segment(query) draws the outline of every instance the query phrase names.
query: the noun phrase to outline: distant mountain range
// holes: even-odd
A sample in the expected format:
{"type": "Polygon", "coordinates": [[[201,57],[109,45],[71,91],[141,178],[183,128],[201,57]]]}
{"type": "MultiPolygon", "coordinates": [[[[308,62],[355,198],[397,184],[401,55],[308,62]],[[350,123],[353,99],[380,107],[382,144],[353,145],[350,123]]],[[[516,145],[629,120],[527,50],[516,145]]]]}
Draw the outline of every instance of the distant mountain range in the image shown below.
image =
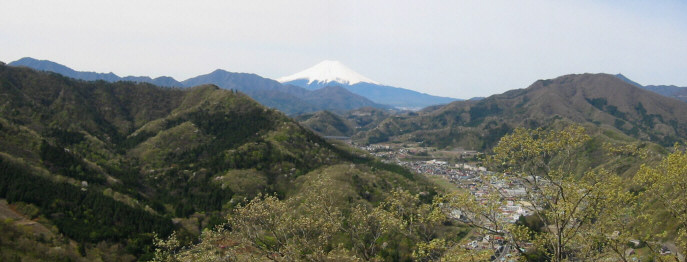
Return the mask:
{"type": "Polygon", "coordinates": [[[109,82],[123,81],[144,82],[160,86],[173,87],[182,87],[183,85],[179,82],[173,79],[172,77],[164,76],[153,79],[146,76],[131,76],[121,77],[111,72],[109,73],[102,73],[90,72],[76,71],[66,66],[47,60],[38,60],[30,57],[26,57],[10,63],[7,65],[14,66],[22,66],[31,68],[42,71],[47,71],[57,73],[72,78],[89,81],[101,80],[109,82]]]}
{"type": "Polygon", "coordinates": [[[244,93],[262,104],[279,110],[291,115],[295,115],[322,110],[341,112],[363,107],[374,107],[382,109],[390,109],[395,108],[416,110],[432,105],[445,104],[458,100],[453,98],[434,96],[402,88],[382,85],[353,71],[339,62],[333,61],[325,61],[309,69],[289,77],[281,78],[282,83],[253,74],[235,73],[219,69],[207,74],[194,77],[180,82],[171,77],[165,76],[154,78],[146,76],[131,76],[121,77],[113,73],[101,73],[77,71],[55,62],[27,57],[10,63],[7,65],[28,67],[36,70],[53,72],[72,78],[89,81],[100,80],[109,82],[124,81],[143,82],[165,87],[191,87],[203,84],[214,84],[224,89],[233,89],[244,93]]]}
{"type": "Polygon", "coordinates": [[[384,85],[370,79],[352,70],[338,61],[334,61],[326,60],[295,74],[277,79],[280,82],[313,90],[332,85],[340,86],[356,94],[360,95],[380,104],[390,105],[398,108],[409,109],[420,109],[428,106],[440,104],[445,104],[462,99],[434,96],[407,89],[384,85]]]}
{"type": "Polygon", "coordinates": [[[622,74],[618,74],[615,76],[626,82],[641,88],[647,90],[660,94],[664,96],[675,98],[684,102],[687,102],[687,87],[680,87],[673,85],[650,85],[644,86],[637,83],[631,80],[622,74]]]}
{"type": "Polygon", "coordinates": [[[288,114],[295,115],[322,110],[338,111],[342,112],[362,107],[374,107],[384,109],[389,109],[393,107],[373,102],[365,97],[352,93],[342,88],[331,87],[315,91],[292,85],[284,85],[276,81],[253,74],[241,73],[234,73],[219,69],[207,74],[194,77],[180,82],[171,77],[163,76],[154,79],[146,76],[131,76],[121,77],[113,73],[101,73],[76,71],[66,66],[47,60],[39,60],[26,57],[10,63],[7,65],[28,67],[36,70],[54,72],[72,78],[88,81],[101,80],[109,82],[126,81],[149,83],[160,86],[169,87],[191,87],[206,84],[213,84],[225,89],[233,89],[246,94],[260,103],[269,107],[275,108],[288,114]]]}

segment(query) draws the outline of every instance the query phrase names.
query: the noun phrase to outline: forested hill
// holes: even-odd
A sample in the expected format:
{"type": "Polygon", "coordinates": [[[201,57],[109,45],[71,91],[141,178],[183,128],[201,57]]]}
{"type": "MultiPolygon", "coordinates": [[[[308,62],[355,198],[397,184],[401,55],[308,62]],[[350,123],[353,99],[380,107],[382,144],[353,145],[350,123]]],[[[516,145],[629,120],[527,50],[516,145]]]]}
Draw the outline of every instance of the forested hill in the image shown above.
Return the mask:
{"type": "Polygon", "coordinates": [[[441,147],[452,146],[460,146],[478,149],[486,149],[494,146],[500,137],[517,127],[535,128],[549,125],[558,120],[562,120],[595,126],[642,140],[653,142],[668,146],[687,137],[687,104],[636,87],[608,74],[579,74],[562,76],[554,79],[537,81],[527,88],[513,90],[477,101],[457,101],[442,107],[429,108],[416,114],[389,118],[382,122],[374,129],[359,135],[371,142],[385,141],[403,137],[441,147]]]}
{"type": "MultiPolygon", "coordinates": [[[[0,197],[8,200],[11,205],[28,206],[33,212],[23,214],[54,230],[53,236],[43,240],[27,237],[42,243],[62,243],[64,254],[56,252],[53,257],[18,246],[2,246],[3,253],[46,260],[64,259],[60,254],[75,260],[98,260],[103,256],[151,258],[153,232],[165,237],[175,230],[184,241],[195,239],[200,229],[222,223],[226,214],[235,206],[261,193],[267,193],[282,197],[295,194],[296,185],[308,180],[318,170],[348,163],[361,174],[355,181],[349,201],[378,201],[389,189],[401,185],[419,190],[417,178],[405,170],[363,158],[326,142],[276,110],[265,108],[243,94],[209,85],[183,89],[164,88],[146,84],[128,82],[82,81],[47,72],[38,72],[27,68],[9,67],[2,64],[0,68],[0,197]],[[77,241],[72,244],[65,240],[61,237],[77,241]],[[74,255],[71,249],[78,249],[79,255],[74,255]]],[[[353,184],[349,177],[342,177],[342,184],[353,184]]]]}

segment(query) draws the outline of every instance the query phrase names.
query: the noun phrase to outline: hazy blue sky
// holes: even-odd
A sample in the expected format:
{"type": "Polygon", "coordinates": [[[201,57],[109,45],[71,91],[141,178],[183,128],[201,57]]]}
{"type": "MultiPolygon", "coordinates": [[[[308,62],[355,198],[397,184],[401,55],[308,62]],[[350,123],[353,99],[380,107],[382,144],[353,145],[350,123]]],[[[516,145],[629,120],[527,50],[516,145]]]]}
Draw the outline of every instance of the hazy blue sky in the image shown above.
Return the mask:
{"type": "Polygon", "coordinates": [[[595,72],[621,73],[642,84],[671,84],[687,86],[687,1],[369,1],[259,1],[81,1],[60,1],[0,0],[0,61],[9,62],[27,56],[59,62],[75,69],[128,75],[171,76],[181,80],[220,68],[236,72],[249,72],[272,78],[289,75],[327,59],[338,60],[360,73],[376,81],[432,94],[462,98],[495,94],[511,89],[528,87],[533,81],[573,73],[595,72]]]}

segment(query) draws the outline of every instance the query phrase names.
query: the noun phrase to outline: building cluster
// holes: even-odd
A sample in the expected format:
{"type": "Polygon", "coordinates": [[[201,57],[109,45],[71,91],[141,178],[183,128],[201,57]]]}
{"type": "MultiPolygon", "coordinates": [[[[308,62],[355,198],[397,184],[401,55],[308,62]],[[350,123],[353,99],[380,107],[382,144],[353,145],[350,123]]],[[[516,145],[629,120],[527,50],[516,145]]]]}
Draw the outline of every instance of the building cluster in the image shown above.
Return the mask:
{"type": "MultiPolygon", "coordinates": [[[[385,145],[370,145],[360,148],[387,162],[394,163],[405,167],[414,172],[424,174],[442,176],[446,178],[458,187],[469,191],[479,201],[485,201],[494,192],[498,192],[500,198],[505,201],[505,205],[499,208],[499,218],[502,223],[514,223],[522,216],[532,215],[532,205],[525,200],[527,193],[524,184],[513,181],[504,181],[500,180],[485,168],[462,163],[450,165],[447,161],[434,159],[427,161],[402,161],[415,153],[405,148],[395,149],[385,145]],[[489,179],[486,183],[482,179],[489,179]]],[[[499,259],[510,260],[515,251],[505,244],[501,236],[484,233],[473,235],[466,247],[473,249],[492,249],[499,259]]],[[[456,210],[451,215],[458,219],[465,215],[456,210]]]]}
{"type": "MultiPolygon", "coordinates": [[[[532,204],[525,200],[527,195],[527,191],[522,183],[511,181],[504,181],[497,178],[497,176],[490,176],[491,172],[485,171],[476,171],[467,171],[477,173],[474,176],[464,177],[460,180],[450,180],[460,188],[466,189],[475,197],[477,201],[485,202],[495,194],[498,194],[498,198],[506,203],[499,208],[496,217],[500,224],[505,224],[514,223],[522,216],[528,216],[533,214],[533,209],[532,204]]],[[[503,241],[503,237],[497,234],[491,234],[487,232],[483,232],[472,236],[466,247],[470,249],[483,250],[488,249],[494,251],[495,256],[494,261],[515,261],[515,256],[517,251],[513,249],[503,241]]],[[[461,220],[465,219],[472,214],[463,214],[455,211],[454,216],[461,220]]],[[[532,245],[527,243],[522,247],[526,248],[532,245]]]]}

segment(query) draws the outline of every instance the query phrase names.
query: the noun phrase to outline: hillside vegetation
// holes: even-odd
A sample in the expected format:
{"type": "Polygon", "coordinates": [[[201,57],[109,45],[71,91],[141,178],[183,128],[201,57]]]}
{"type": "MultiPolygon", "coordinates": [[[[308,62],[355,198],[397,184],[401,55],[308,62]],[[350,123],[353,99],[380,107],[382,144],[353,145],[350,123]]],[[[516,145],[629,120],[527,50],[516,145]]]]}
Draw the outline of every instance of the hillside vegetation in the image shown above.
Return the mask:
{"type": "MultiPolygon", "coordinates": [[[[54,226],[56,236],[47,240],[52,245],[77,250],[73,252],[92,260],[107,260],[112,256],[122,260],[152,258],[154,236],[166,237],[175,231],[182,243],[190,243],[202,230],[223,223],[224,217],[236,207],[261,194],[268,194],[279,199],[290,199],[324,176],[342,181],[336,186],[348,192],[336,198],[344,207],[358,203],[373,207],[394,188],[401,187],[416,193],[434,191],[424,179],[396,166],[388,165],[330,144],[276,110],[265,108],[243,94],[209,85],[185,89],[162,88],[147,84],[128,82],[80,81],[54,74],[0,65],[0,198],[5,198],[11,206],[27,204],[36,208],[37,213],[23,216],[37,218],[48,227],[54,226]]],[[[13,247],[11,254],[30,256],[31,251],[13,247]]],[[[49,255],[38,259],[51,260],[49,255]]]]}
{"type": "Polygon", "coordinates": [[[352,136],[361,134],[377,126],[379,123],[392,115],[399,114],[399,112],[370,107],[364,107],[344,112],[340,112],[320,111],[313,113],[298,115],[295,119],[304,126],[320,134],[327,136],[352,136]]]}
{"type": "MultiPolygon", "coordinates": [[[[580,156],[591,137],[582,126],[569,125],[556,130],[530,129],[519,128],[502,138],[486,162],[497,174],[486,175],[472,184],[486,194],[475,194],[467,190],[450,190],[433,194],[415,194],[402,189],[391,189],[384,185],[393,177],[384,176],[370,177],[353,166],[335,166],[305,175],[294,195],[282,200],[270,195],[259,195],[245,205],[236,206],[224,225],[204,232],[199,243],[189,246],[179,245],[176,235],[164,240],[157,240],[156,261],[477,261],[489,261],[511,258],[526,261],[679,261],[681,254],[658,252],[668,243],[675,243],[673,252],[684,252],[687,248],[687,222],[684,211],[687,206],[682,189],[687,182],[684,172],[687,168],[686,154],[679,148],[657,164],[647,165],[633,173],[634,180],[626,180],[604,168],[590,169],[578,174],[575,163],[586,160],[580,156]],[[376,206],[367,201],[348,206],[340,197],[354,199],[356,189],[344,181],[359,179],[369,181],[392,193],[382,198],[372,197],[371,202],[380,202],[376,206]],[[525,194],[518,199],[528,205],[529,215],[520,216],[514,223],[504,219],[504,204],[515,201],[504,193],[503,185],[524,185],[525,194]],[[506,251],[470,247],[470,239],[504,247],[506,251]],[[413,250],[409,255],[402,250],[413,250]]],[[[640,148],[608,146],[607,154],[646,157],[650,150],[640,148]]]]}

